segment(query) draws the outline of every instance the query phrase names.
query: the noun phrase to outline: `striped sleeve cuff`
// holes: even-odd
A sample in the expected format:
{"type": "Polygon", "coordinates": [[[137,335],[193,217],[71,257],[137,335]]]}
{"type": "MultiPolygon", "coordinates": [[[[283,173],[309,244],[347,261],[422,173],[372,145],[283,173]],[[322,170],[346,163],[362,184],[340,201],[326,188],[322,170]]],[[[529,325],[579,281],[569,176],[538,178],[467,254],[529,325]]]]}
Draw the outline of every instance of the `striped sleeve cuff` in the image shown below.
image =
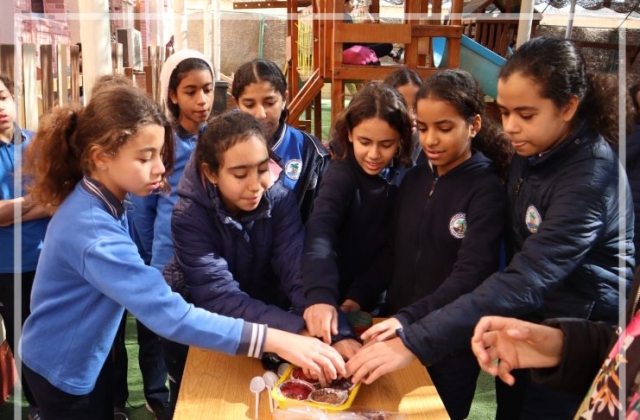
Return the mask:
{"type": "Polygon", "coordinates": [[[243,327],[240,344],[237,351],[236,355],[244,355],[256,358],[261,358],[263,354],[266,340],[267,326],[266,324],[260,324],[245,322],[243,327]]]}

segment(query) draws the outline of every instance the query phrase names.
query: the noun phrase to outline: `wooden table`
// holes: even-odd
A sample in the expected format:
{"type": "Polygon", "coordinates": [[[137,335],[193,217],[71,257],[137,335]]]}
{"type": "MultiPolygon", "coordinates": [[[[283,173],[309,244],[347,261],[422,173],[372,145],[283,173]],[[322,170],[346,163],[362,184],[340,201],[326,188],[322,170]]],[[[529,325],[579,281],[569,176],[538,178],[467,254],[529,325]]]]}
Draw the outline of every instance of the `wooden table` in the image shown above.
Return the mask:
{"type": "MultiPolygon", "coordinates": [[[[197,419],[220,420],[253,419],[255,396],[248,390],[251,378],[264,373],[260,360],[243,357],[234,357],[192,347],[189,352],[174,419],[179,420],[193,420],[197,419]]],[[[404,413],[411,420],[426,420],[449,419],[447,413],[425,368],[416,360],[406,368],[386,375],[370,385],[362,385],[352,406],[404,413]]],[[[268,397],[266,391],[260,394],[260,405],[259,418],[265,420],[273,419],[268,407],[268,397]]]]}

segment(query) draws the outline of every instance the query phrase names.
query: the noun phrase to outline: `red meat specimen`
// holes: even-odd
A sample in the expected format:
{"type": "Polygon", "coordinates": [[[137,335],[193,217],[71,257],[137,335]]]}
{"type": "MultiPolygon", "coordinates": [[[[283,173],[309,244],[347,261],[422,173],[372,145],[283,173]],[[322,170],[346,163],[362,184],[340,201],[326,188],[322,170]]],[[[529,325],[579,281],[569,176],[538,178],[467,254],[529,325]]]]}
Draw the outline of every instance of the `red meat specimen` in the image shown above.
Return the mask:
{"type": "Polygon", "coordinates": [[[298,367],[295,367],[291,372],[290,376],[291,378],[300,380],[305,381],[312,384],[318,382],[318,381],[305,375],[302,368],[298,367]]]}
{"type": "Polygon", "coordinates": [[[306,400],[311,392],[314,390],[314,387],[308,383],[298,380],[290,380],[282,383],[279,387],[281,393],[284,397],[292,399],[301,400],[306,400]]]}

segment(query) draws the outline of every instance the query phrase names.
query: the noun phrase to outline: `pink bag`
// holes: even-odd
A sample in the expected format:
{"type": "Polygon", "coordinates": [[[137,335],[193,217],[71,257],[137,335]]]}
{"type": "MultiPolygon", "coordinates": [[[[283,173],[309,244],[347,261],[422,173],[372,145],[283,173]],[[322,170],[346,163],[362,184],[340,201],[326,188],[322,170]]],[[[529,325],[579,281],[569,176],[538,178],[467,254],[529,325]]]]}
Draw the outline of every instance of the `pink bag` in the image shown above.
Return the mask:
{"type": "Polygon", "coordinates": [[[355,45],[343,51],[343,63],[345,64],[366,65],[370,65],[379,63],[378,58],[373,50],[365,46],[355,45]]]}

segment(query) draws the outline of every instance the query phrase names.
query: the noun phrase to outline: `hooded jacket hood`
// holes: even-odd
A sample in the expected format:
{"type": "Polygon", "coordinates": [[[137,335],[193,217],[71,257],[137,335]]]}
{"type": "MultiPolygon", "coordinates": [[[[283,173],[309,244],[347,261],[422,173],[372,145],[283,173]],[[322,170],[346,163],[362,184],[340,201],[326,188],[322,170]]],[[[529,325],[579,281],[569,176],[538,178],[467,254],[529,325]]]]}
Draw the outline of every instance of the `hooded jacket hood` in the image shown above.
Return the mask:
{"type": "Polygon", "coordinates": [[[165,106],[169,101],[169,84],[172,73],[181,62],[190,58],[197,58],[203,60],[209,67],[215,80],[215,71],[209,59],[198,51],[189,49],[184,50],[181,50],[168,57],[162,67],[160,77],[162,101],[165,106]]]}

